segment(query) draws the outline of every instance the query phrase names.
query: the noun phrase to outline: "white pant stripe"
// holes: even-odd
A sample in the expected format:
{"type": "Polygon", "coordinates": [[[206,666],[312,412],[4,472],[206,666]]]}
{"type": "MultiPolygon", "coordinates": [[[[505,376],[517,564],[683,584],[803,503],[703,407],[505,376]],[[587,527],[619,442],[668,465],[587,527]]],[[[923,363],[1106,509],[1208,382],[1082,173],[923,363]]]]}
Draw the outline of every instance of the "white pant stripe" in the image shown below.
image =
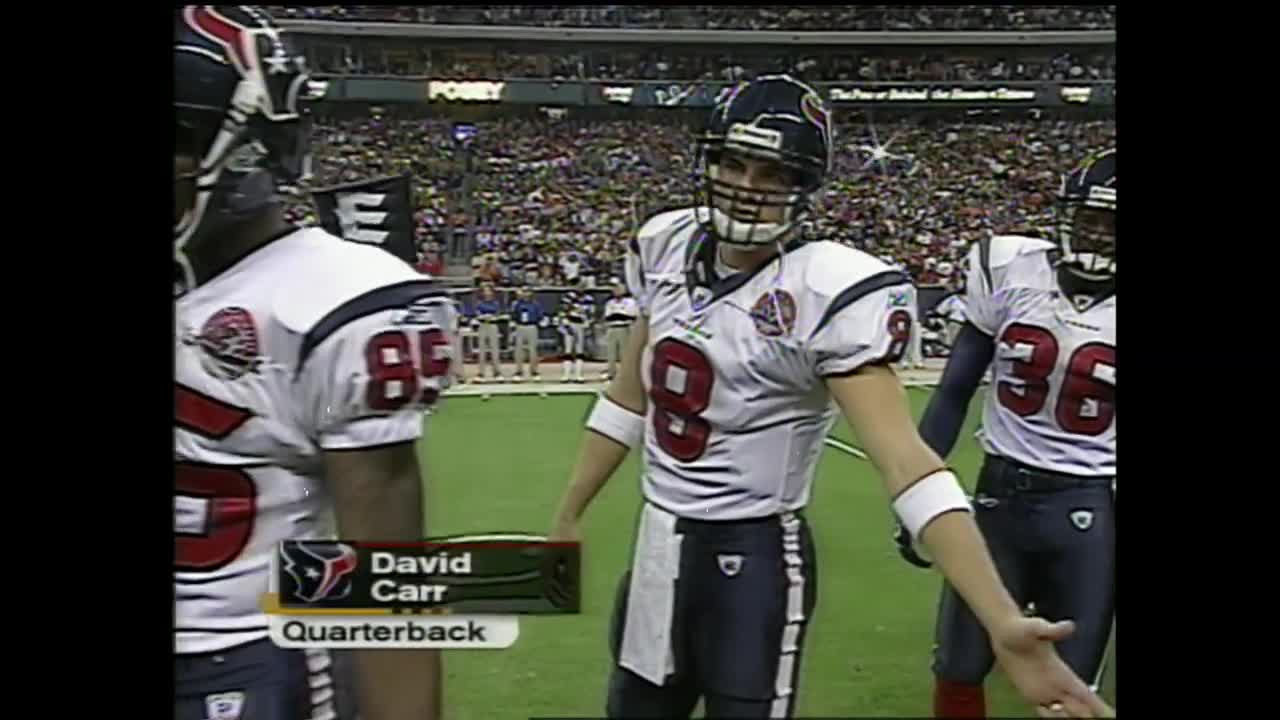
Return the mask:
{"type": "Polygon", "coordinates": [[[332,664],[332,660],[327,649],[306,649],[306,658],[309,671],[308,683],[311,689],[311,706],[308,720],[336,720],[337,716],[334,703],[334,697],[335,693],[332,679],[328,671],[332,664]]]}
{"type": "Polygon", "coordinates": [[[787,718],[794,693],[795,670],[798,652],[798,643],[801,625],[805,621],[804,608],[804,566],[799,552],[800,540],[799,536],[800,520],[794,514],[788,513],[782,517],[784,556],[786,560],[786,573],[789,583],[786,610],[787,623],[783,631],[777,673],[775,679],[775,697],[770,709],[770,718],[787,718]]]}

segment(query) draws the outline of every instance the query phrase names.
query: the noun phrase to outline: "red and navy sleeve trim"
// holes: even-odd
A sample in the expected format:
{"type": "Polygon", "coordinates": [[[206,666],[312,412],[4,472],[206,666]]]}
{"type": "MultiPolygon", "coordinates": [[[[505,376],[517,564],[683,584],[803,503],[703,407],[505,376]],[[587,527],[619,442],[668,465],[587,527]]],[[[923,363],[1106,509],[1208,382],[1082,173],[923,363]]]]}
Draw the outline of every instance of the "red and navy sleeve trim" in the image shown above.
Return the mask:
{"type": "Polygon", "coordinates": [[[299,352],[297,372],[301,372],[311,353],[332,334],[353,321],[384,310],[408,307],[412,302],[428,297],[443,297],[447,295],[444,289],[429,280],[410,280],[401,283],[380,287],[348,301],[326,315],[305,335],[299,352]]]}
{"type": "Polygon", "coordinates": [[[870,276],[847,288],[836,296],[816,325],[810,336],[811,339],[843,309],[860,299],[870,294],[887,287],[911,284],[910,278],[902,272],[895,270],[887,270],[870,276]]]}

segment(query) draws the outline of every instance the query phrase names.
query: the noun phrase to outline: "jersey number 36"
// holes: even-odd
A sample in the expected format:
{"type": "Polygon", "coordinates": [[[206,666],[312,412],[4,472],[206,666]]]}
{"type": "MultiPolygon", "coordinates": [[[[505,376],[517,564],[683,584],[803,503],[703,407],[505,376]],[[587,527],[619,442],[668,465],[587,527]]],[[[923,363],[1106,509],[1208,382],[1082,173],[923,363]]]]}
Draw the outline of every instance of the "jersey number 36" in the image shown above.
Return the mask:
{"type": "MultiPolygon", "coordinates": [[[[1105,431],[1115,418],[1115,396],[1114,375],[1116,364],[1116,350],[1114,346],[1092,341],[1077,348],[1070,357],[1054,409],[1054,416],[1060,428],[1075,435],[1096,436],[1105,431]]],[[[1012,374],[1024,382],[1020,385],[1002,379],[996,386],[997,398],[1001,405],[1020,417],[1027,417],[1040,412],[1047,402],[1050,389],[1049,380],[1058,363],[1059,344],[1056,338],[1045,329],[1031,325],[1011,324],[1002,334],[1000,344],[1010,347],[1024,346],[1030,348],[1028,359],[1012,361],[1012,374]]]]}

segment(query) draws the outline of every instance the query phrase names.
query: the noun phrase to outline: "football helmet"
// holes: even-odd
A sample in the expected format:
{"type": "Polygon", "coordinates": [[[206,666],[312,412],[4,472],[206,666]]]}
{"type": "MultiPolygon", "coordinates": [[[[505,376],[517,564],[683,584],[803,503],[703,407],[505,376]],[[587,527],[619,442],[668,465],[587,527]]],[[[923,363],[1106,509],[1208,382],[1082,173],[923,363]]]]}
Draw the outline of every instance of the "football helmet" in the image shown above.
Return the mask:
{"type": "Polygon", "coordinates": [[[698,138],[698,159],[694,181],[699,193],[695,208],[700,225],[716,240],[742,245],[763,245],[777,242],[804,221],[811,209],[812,195],[823,185],[832,166],[833,131],[830,112],[815,89],[787,75],[768,75],[723,91],[709,117],[704,131],[698,138]],[[764,192],[728,182],[722,176],[721,164],[727,153],[779,162],[792,173],[793,181],[789,192],[764,192]],[[781,220],[769,222],[763,219],[769,208],[781,208],[781,220]]]}
{"type": "Polygon", "coordinates": [[[1095,282],[1113,280],[1116,275],[1116,150],[1112,148],[1094,154],[1063,178],[1058,199],[1058,233],[1062,251],[1060,269],[1084,281],[1095,282]]]}
{"type": "Polygon", "coordinates": [[[267,12],[253,6],[184,6],[174,11],[174,97],[177,131],[174,157],[186,159],[191,170],[175,168],[175,183],[195,183],[194,196],[182,217],[175,217],[174,257],[189,288],[195,279],[183,249],[197,236],[205,237],[254,216],[277,201],[277,184],[292,184],[309,172],[308,127],[299,106],[309,79],[304,60],[292,51],[267,12]]]}

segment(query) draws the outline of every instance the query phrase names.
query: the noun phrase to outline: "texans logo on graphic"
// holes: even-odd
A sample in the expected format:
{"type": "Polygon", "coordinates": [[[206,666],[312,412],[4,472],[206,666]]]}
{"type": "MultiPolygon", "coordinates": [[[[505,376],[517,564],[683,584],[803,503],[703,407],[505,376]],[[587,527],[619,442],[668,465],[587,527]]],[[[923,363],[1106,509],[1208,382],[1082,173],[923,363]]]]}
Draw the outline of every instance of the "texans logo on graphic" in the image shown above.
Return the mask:
{"type": "Polygon", "coordinates": [[[298,601],[312,603],[327,599],[340,599],[348,596],[351,591],[353,574],[358,564],[358,557],[354,549],[346,544],[327,542],[282,541],[280,548],[282,568],[292,582],[281,588],[284,602],[298,601]]]}
{"type": "Polygon", "coordinates": [[[210,374],[223,379],[234,380],[258,369],[262,361],[259,342],[253,317],[247,310],[241,307],[228,307],[218,311],[209,318],[195,337],[185,339],[186,343],[196,345],[202,352],[201,363],[210,374]]]}

